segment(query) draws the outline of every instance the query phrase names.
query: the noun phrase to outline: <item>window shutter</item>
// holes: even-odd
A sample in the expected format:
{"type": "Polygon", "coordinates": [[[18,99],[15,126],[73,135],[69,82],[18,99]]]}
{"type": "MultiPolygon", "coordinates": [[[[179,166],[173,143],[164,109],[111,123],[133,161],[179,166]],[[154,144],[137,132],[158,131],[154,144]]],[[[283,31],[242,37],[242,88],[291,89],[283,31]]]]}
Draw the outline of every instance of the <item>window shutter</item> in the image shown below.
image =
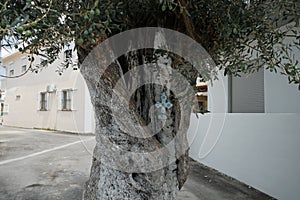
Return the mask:
{"type": "Polygon", "coordinates": [[[46,100],[46,105],[45,106],[46,110],[49,110],[49,93],[47,92],[45,96],[46,100]]]}
{"type": "Polygon", "coordinates": [[[40,91],[37,95],[37,110],[41,110],[41,94],[40,91]]]}
{"type": "Polygon", "coordinates": [[[61,110],[62,110],[62,91],[57,91],[57,104],[58,108],[56,109],[61,110]]]}
{"type": "Polygon", "coordinates": [[[73,99],[74,94],[73,96],[74,92],[74,90],[70,90],[69,93],[70,97],[69,95],[70,101],[70,109],[73,110],[74,110],[74,106],[73,102],[74,98],[73,99]]]}
{"type": "Polygon", "coordinates": [[[249,75],[245,74],[241,74],[241,77],[233,77],[232,80],[232,112],[235,113],[264,113],[264,71],[263,69],[259,70],[259,71],[249,75]]]}

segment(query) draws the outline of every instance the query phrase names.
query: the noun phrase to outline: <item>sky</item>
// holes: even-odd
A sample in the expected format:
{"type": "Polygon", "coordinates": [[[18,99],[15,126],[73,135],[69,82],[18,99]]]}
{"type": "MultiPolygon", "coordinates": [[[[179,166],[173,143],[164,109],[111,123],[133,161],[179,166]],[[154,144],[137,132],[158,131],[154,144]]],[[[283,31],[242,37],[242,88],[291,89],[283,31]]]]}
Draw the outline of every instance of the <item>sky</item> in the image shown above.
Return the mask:
{"type": "Polygon", "coordinates": [[[1,56],[2,58],[5,57],[10,54],[15,52],[15,48],[9,49],[11,50],[7,50],[3,48],[0,50],[1,56]]]}

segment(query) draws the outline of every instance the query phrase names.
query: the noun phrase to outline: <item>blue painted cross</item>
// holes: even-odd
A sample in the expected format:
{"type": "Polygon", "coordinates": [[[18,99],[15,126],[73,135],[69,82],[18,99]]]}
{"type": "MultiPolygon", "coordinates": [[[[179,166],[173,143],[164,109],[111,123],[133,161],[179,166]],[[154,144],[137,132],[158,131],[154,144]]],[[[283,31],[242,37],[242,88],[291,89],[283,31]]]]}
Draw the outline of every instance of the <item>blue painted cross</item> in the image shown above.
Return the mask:
{"type": "Polygon", "coordinates": [[[165,121],[167,118],[166,113],[166,109],[170,109],[173,105],[172,103],[168,102],[167,101],[167,96],[165,92],[163,92],[163,94],[161,96],[161,102],[158,102],[154,105],[158,108],[161,108],[161,113],[162,114],[158,115],[158,119],[163,120],[161,121],[165,121]]]}

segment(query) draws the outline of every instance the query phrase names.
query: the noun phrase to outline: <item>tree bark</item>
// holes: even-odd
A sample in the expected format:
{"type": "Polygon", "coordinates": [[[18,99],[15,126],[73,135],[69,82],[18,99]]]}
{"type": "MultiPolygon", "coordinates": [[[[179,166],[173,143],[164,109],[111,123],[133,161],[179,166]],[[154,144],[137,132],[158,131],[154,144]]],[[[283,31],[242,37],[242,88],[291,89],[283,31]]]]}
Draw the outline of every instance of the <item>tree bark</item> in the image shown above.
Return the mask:
{"type": "Polygon", "coordinates": [[[81,65],[81,72],[88,86],[95,113],[96,128],[95,132],[97,144],[94,150],[92,166],[89,179],[86,184],[83,198],[87,200],[128,199],[140,200],[145,199],[156,199],[165,200],[176,199],[177,193],[183,185],[187,178],[189,170],[188,144],[186,134],[189,122],[193,92],[184,87],[180,76],[174,76],[174,60],[167,56],[148,49],[140,51],[133,51],[115,61],[104,71],[99,70],[102,64],[101,60],[105,59],[101,53],[93,52],[85,63],[81,65]],[[161,97],[164,92],[167,96],[167,100],[174,105],[166,111],[167,120],[162,120],[158,117],[161,113],[161,109],[154,106],[157,102],[162,102],[161,97]]]}

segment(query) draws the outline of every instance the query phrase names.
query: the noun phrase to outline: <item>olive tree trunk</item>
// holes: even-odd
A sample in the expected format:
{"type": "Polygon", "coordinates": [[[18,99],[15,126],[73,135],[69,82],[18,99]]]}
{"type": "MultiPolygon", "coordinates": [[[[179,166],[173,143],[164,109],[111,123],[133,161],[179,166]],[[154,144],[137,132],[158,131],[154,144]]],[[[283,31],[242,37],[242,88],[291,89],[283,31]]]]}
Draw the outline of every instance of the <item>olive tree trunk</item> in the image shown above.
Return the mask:
{"type": "Polygon", "coordinates": [[[88,86],[95,113],[95,120],[96,126],[95,131],[97,144],[94,150],[90,177],[85,186],[83,197],[84,200],[131,199],[135,200],[150,199],[169,200],[174,199],[186,180],[189,172],[189,160],[188,145],[186,134],[189,122],[193,92],[185,87],[183,78],[174,71],[175,62],[169,56],[150,49],[134,50],[121,57],[103,68],[106,58],[103,51],[92,51],[81,66],[81,72],[88,86]],[[161,102],[169,103],[167,108],[165,104],[161,102]]]}

